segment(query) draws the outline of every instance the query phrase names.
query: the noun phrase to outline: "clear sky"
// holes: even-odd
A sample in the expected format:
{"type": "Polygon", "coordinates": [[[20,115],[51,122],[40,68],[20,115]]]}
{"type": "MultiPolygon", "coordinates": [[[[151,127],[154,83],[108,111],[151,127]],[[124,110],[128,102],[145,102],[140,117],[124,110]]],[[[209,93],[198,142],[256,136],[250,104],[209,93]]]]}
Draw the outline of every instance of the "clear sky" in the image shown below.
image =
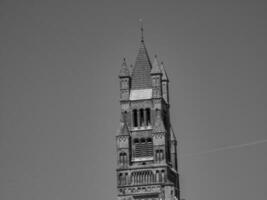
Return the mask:
{"type": "Polygon", "coordinates": [[[99,200],[116,199],[116,177],[115,136],[119,123],[119,91],[118,74],[124,55],[129,64],[134,63],[140,41],[140,35],[138,19],[143,17],[145,41],[151,59],[155,53],[163,61],[170,79],[171,118],[174,131],[179,141],[179,168],[181,179],[181,194],[188,200],[237,200],[266,199],[267,193],[266,183],[267,177],[267,143],[254,143],[255,145],[224,149],[228,146],[244,144],[267,139],[267,96],[266,92],[267,34],[267,4],[254,1],[249,2],[243,1],[141,1],[81,1],[77,0],[15,1],[0,0],[0,177],[0,200],[81,200],[90,199],[99,200]],[[219,147],[220,151],[209,152],[219,147]]]}

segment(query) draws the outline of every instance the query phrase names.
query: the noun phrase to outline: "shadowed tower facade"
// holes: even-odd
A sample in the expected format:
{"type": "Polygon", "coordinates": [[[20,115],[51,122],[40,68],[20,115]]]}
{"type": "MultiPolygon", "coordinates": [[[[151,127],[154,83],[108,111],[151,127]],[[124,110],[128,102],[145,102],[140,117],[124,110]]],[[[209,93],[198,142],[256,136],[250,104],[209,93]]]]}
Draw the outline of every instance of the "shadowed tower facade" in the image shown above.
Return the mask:
{"type": "Polygon", "coordinates": [[[121,112],[120,127],[117,133],[116,139],[117,153],[117,178],[118,200],[169,200],[176,199],[180,200],[179,177],[177,167],[177,142],[170,123],[170,115],[169,92],[168,87],[169,81],[163,63],[159,63],[156,55],[151,63],[143,38],[143,31],[141,28],[142,34],[140,45],[134,66],[128,66],[124,58],[119,74],[120,88],[120,98],[121,112]]]}

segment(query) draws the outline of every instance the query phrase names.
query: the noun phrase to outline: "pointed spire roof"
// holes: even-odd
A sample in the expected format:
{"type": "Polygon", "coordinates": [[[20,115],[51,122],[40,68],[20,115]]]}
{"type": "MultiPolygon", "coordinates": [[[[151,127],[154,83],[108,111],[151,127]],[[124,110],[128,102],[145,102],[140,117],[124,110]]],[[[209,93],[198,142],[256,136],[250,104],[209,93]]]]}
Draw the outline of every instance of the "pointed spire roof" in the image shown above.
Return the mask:
{"type": "Polygon", "coordinates": [[[129,131],[126,120],[124,114],[121,115],[120,126],[117,134],[118,136],[121,135],[129,135],[129,131]]]}
{"type": "Polygon", "coordinates": [[[152,88],[152,83],[150,75],[151,68],[152,68],[151,64],[147,50],[145,46],[143,32],[143,24],[141,24],[141,41],[140,46],[138,52],[133,70],[132,77],[132,89],[143,89],[152,88]]]}
{"type": "Polygon", "coordinates": [[[157,59],[157,55],[154,56],[154,61],[152,65],[151,75],[152,74],[161,74],[162,72],[161,67],[160,67],[157,59]]]}
{"type": "Polygon", "coordinates": [[[160,67],[161,68],[162,76],[162,80],[164,81],[168,81],[168,77],[164,67],[164,63],[162,61],[160,67]]]}
{"type": "Polygon", "coordinates": [[[158,109],[156,116],[155,123],[154,125],[153,132],[164,132],[166,131],[161,115],[160,111],[158,109]]]}
{"type": "Polygon", "coordinates": [[[119,77],[130,77],[130,71],[127,65],[126,60],[127,59],[123,58],[123,63],[122,63],[119,75],[119,77]]]}
{"type": "Polygon", "coordinates": [[[152,88],[152,84],[150,74],[151,68],[151,63],[149,58],[148,53],[145,46],[144,41],[141,41],[141,43],[138,52],[133,70],[132,77],[132,89],[143,89],[152,88]]]}

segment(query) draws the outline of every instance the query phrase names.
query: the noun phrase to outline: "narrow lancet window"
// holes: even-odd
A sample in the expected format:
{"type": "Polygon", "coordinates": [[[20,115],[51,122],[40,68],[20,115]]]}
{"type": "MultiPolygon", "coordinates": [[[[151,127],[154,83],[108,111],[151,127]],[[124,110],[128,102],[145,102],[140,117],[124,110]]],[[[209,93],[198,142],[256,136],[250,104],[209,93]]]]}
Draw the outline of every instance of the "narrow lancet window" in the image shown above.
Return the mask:
{"type": "Polygon", "coordinates": [[[140,126],[144,127],[142,126],[146,125],[144,123],[144,110],[142,109],[140,109],[140,126]]]}
{"type": "Polygon", "coordinates": [[[150,110],[149,108],[146,108],[146,126],[150,126],[151,124],[150,110]]]}
{"type": "Polygon", "coordinates": [[[138,122],[137,115],[137,111],[135,108],[133,111],[133,125],[134,127],[138,127],[138,122]]]}

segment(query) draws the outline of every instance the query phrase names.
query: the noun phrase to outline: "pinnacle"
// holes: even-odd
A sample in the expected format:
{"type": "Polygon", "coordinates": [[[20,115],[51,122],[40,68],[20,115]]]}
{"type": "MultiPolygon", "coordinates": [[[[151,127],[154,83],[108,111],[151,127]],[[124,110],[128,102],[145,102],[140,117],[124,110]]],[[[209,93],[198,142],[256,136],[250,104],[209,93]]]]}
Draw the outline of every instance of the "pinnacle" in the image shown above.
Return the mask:
{"type": "Polygon", "coordinates": [[[127,65],[125,57],[123,59],[123,63],[122,63],[119,75],[119,77],[130,77],[130,71],[127,65]]]}
{"type": "Polygon", "coordinates": [[[161,74],[162,72],[160,67],[158,63],[157,56],[156,54],[154,57],[154,61],[152,67],[151,74],[161,74]]]}
{"type": "Polygon", "coordinates": [[[161,68],[162,76],[162,80],[164,81],[168,81],[168,77],[164,67],[164,63],[162,61],[160,67],[161,68]]]}

